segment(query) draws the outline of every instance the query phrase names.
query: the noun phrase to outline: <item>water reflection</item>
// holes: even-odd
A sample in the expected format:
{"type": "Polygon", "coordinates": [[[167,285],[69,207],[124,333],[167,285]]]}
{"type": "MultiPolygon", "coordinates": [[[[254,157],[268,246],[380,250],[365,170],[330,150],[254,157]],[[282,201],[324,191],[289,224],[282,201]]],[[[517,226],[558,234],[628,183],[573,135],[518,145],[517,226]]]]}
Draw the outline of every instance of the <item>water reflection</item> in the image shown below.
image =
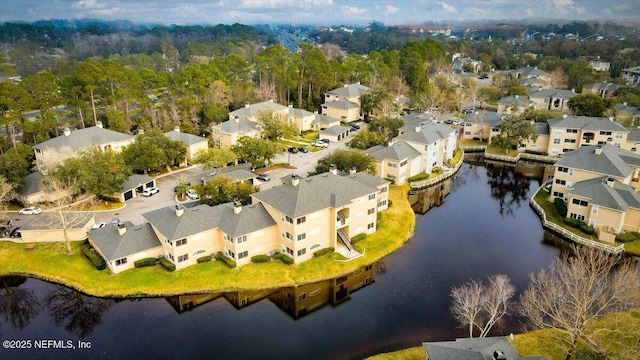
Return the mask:
{"type": "Polygon", "coordinates": [[[96,326],[100,323],[103,313],[115,303],[114,299],[100,298],[85,295],[72,289],[60,286],[46,295],[44,300],[49,314],[58,326],[63,326],[68,332],[76,334],[83,338],[90,334],[96,326]]]}
{"type": "Polygon", "coordinates": [[[523,202],[527,203],[530,184],[530,178],[525,176],[521,173],[514,171],[509,165],[502,163],[497,163],[487,162],[486,167],[488,182],[490,186],[492,198],[497,199],[500,208],[499,213],[503,216],[505,215],[514,216],[514,210],[520,207],[523,202]]]}
{"type": "Polygon", "coordinates": [[[16,276],[9,276],[5,277],[0,277],[0,313],[4,322],[11,324],[14,328],[21,329],[30,323],[38,314],[41,308],[37,297],[34,291],[26,288],[21,288],[21,285],[26,281],[26,277],[16,276]]]}

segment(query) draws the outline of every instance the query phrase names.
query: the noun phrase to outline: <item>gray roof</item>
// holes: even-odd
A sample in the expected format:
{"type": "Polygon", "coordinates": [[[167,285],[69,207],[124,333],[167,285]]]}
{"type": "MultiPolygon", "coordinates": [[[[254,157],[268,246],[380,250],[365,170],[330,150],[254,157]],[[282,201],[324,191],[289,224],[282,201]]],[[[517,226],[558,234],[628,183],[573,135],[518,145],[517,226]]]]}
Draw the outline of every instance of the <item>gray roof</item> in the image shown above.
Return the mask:
{"type": "Polygon", "coordinates": [[[434,143],[438,140],[448,138],[450,134],[456,131],[448,125],[435,123],[429,123],[420,125],[420,131],[409,131],[401,134],[393,139],[408,141],[424,144],[430,144],[434,143]]]}
{"type": "Polygon", "coordinates": [[[275,222],[261,204],[245,206],[239,214],[234,213],[233,203],[226,203],[215,206],[201,205],[191,208],[185,208],[182,216],[177,216],[175,207],[166,207],[143,214],[143,217],[170,241],[178,240],[183,238],[214,229],[219,228],[228,235],[233,237],[250,233],[274,225],[275,222]]]}
{"type": "Polygon", "coordinates": [[[640,166],[640,155],[619,148],[609,144],[599,145],[603,147],[600,155],[595,153],[597,146],[584,146],[572,151],[567,152],[563,154],[561,159],[557,161],[555,165],[579,169],[616,177],[626,177],[630,175],[633,170],[629,165],[640,166]]]}
{"type": "Polygon", "coordinates": [[[206,137],[201,137],[191,134],[174,130],[163,134],[170,139],[176,141],[180,141],[187,146],[195,144],[202,142],[206,142],[208,141],[206,137]]]}
{"type": "Polygon", "coordinates": [[[215,126],[222,132],[227,133],[245,133],[258,130],[258,124],[243,117],[236,120],[229,120],[215,126]]]}
{"type": "Polygon", "coordinates": [[[83,129],[72,131],[67,135],[62,135],[35,145],[33,148],[43,150],[50,148],[55,149],[60,149],[67,146],[73,150],[78,151],[88,149],[97,145],[101,145],[113,142],[117,142],[129,140],[134,138],[134,136],[102,128],[103,127],[94,126],[83,129]]]}
{"type": "Polygon", "coordinates": [[[548,73],[536,67],[527,66],[527,67],[520,68],[515,70],[514,73],[520,73],[528,77],[536,77],[548,75],[548,73]]]}
{"type": "Polygon", "coordinates": [[[321,134],[334,135],[339,135],[344,133],[350,130],[350,128],[348,127],[343,126],[339,125],[335,125],[320,131],[321,134]]]}
{"type": "Polygon", "coordinates": [[[494,360],[493,355],[495,351],[502,351],[508,360],[514,360],[524,359],[531,360],[546,360],[545,356],[538,356],[522,357],[505,337],[486,337],[484,338],[469,338],[457,339],[454,341],[432,342],[425,342],[423,345],[427,353],[427,359],[432,360],[494,360]]]}
{"type": "Polygon", "coordinates": [[[528,98],[530,97],[527,96],[513,95],[501,98],[498,102],[499,104],[503,104],[506,106],[510,106],[525,107],[530,105],[534,103],[528,98]]]}
{"type": "Polygon", "coordinates": [[[272,207],[285,214],[295,218],[328,208],[336,208],[348,205],[354,199],[377,192],[377,189],[363,184],[350,178],[328,173],[325,173],[302,179],[296,186],[292,185],[291,181],[279,186],[252,194],[252,197],[272,207]]]}
{"type": "Polygon", "coordinates": [[[571,195],[575,195],[591,199],[592,204],[617,210],[625,211],[630,207],[640,209],[640,195],[635,194],[634,188],[630,186],[614,180],[612,187],[607,184],[608,176],[597,178],[579,182],[575,184],[570,192],[571,195]]]}
{"type": "Polygon", "coordinates": [[[330,124],[336,122],[340,122],[340,120],[334,117],[327,115],[319,114],[315,114],[315,119],[311,122],[314,124],[330,124]]]}
{"type": "Polygon", "coordinates": [[[321,105],[324,106],[328,108],[349,109],[355,108],[359,108],[359,105],[350,101],[344,99],[341,99],[337,100],[324,103],[321,105]]]}
{"type": "Polygon", "coordinates": [[[133,174],[125,181],[122,187],[120,192],[123,193],[132,189],[134,189],[141,185],[145,184],[151,181],[155,180],[155,179],[147,175],[139,174],[133,174]]]}
{"type": "Polygon", "coordinates": [[[478,123],[487,124],[492,127],[499,125],[502,121],[502,115],[495,112],[481,110],[465,115],[464,123],[478,123]]]}
{"type": "Polygon", "coordinates": [[[529,95],[530,98],[562,98],[567,100],[577,95],[579,95],[571,90],[551,89],[543,89],[538,91],[532,92],[529,95]]]}
{"type": "Polygon", "coordinates": [[[536,133],[539,135],[549,135],[550,133],[550,129],[548,123],[536,123],[536,133]]]}
{"type": "Polygon", "coordinates": [[[375,188],[384,185],[389,184],[389,181],[373,175],[363,172],[358,172],[354,174],[345,174],[344,176],[368,186],[375,188]]]}
{"type": "Polygon", "coordinates": [[[162,246],[160,241],[150,225],[147,223],[135,226],[130,222],[123,222],[126,227],[126,232],[122,235],[119,234],[117,225],[113,224],[109,224],[103,228],[91,230],[88,234],[89,237],[98,248],[103,255],[110,261],[116,260],[125,257],[147,250],[162,246]]]}
{"type": "Polygon", "coordinates": [[[366,93],[370,91],[370,88],[357,83],[355,84],[344,85],[343,87],[334,89],[327,92],[327,94],[330,94],[334,96],[341,97],[356,97],[366,93]]]}
{"type": "Polygon", "coordinates": [[[626,103],[617,103],[613,108],[619,112],[627,112],[635,116],[640,115],[640,107],[637,107],[627,106],[626,103]]]}
{"type": "Polygon", "coordinates": [[[627,139],[628,142],[633,142],[637,143],[640,142],[640,128],[627,128],[627,129],[629,132],[627,139]]]}
{"type": "Polygon", "coordinates": [[[295,108],[289,108],[289,115],[294,117],[297,118],[305,117],[314,115],[314,113],[303,109],[295,108]]]}
{"type": "Polygon", "coordinates": [[[416,126],[430,122],[432,122],[434,118],[431,114],[425,113],[410,113],[400,118],[405,121],[404,122],[403,126],[399,129],[403,132],[414,131],[416,126]]]}
{"type": "Polygon", "coordinates": [[[40,171],[36,171],[38,172],[31,173],[25,177],[25,183],[18,189],[18,193],[22,195],[29,195],[37,193],[42,190],[41,182],[44,175],[40,171]]]}
{"type": "Polygon", "coordinates": [[[247,105],[229,113],[231,117],[237,116],[240,117],[256,117],[260,115],[262,111],[269,110],[277,111],[287,109],[287,106],[281,105],[270,100],[263,102],[247,105]]]}
{"type": "MultiPolygon", "coordinates": [[[[63,226],[60,218],[60,214],[56,211],[43,211],[42,213],[33,217],[20,228],[23,230],[37,230],[62,229],[63,226]]],[[[94,213],[90,212],[61,212],[67,221],[68,225],[71,229],[79,229],[83,227],[94,217],[94,213]]]]}
{"type": "Polygon", "coordinates": [[[390,146],[378,146],[365,150],[369,153],[375,157],[377,161],[382,161],[385,159],[395,160],[414,159],[420,156],[422,154],[413,147],[404,141],[400,141],[395,143],[390,146]]]}
{"type": "Polygon", "coordinates": [[[620,124],[606,118],[600,117],[576,116],[568,116],[565,118],[559,118],[549,119],[548,123],[551,128],[566,128],[599,131],[608,131],[627,132],[628,130],[620,124]]]}
{"type": "Polygon", "coordinates": [[[221,172],[213,177],[222,176],[232,179],[234,181],[242,181],[252,179],[256,177],[256,174],[250,171],[242,169],[238,169],[234,170],[225,172],[221,172]]]}
{"type": "Polygon", "coordinates": [[[595,83],[584,85],[583,88],[590,89],[606,90],[615,91],[618,87],[618,85],[613,83],[607,82],[601,82],[599,83],[595,83]]]}

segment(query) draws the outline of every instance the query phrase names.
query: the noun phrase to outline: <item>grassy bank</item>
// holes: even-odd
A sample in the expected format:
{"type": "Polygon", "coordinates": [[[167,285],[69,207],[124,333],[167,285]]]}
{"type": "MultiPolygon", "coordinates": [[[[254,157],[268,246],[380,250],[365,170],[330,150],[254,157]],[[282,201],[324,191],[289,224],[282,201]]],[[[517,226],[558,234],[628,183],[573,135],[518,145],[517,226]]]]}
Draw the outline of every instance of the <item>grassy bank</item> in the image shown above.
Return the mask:
{"type": "Polygon", "coordinates": [[[218,261],[195,265],[177,272],[169,273],[159,266],[129,270],[113,276],[107,270],[97,271],[81,254],[79,243],[73,244],[74,255],[67,255],[62,243],[37,244],[34,250],[26,250],[25,245],[8,242],[0,242],[0,258],[4,259],[0,264],[0,275],[24,275],[66,285],[86,293],[98,296],[160,296],[190,293],[252,289],[275,288],[309,283],[344,275],[379,260],[400,248],[413,234],[415,223],[415,217],[406,197],[408,186],[392,187],[389,196],[394,206],[382,213],[376,233],[371,235],[356,245],[357,250],[364,253],[363,257],[347,262],[337,253],[311,260],[296,266],[289,266],[277,261],[260,264],[249,264],[237,269],[229,269],[223,263],[218,261]]]}

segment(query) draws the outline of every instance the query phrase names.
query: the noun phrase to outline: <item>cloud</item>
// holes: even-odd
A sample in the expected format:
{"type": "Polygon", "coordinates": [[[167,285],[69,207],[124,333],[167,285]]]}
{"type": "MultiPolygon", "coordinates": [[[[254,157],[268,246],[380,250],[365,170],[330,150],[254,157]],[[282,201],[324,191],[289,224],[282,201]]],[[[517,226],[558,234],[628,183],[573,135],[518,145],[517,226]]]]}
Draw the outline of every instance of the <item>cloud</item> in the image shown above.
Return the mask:
{"type": "Polygon", "coordinates": [[[441,5],[445,13],[450,14],[458,14],[458,10],[453,6],[443,2],[440,2],[439,5],[441,5]]]}
{"type": "Polygon", "coordinates": [[[341,11],[349,14],[352,15],[361,15],[367,12],[369,10],[362,8],[360,8],[356,6],[341,6],[341,11]]]}
{"type": "Polygon", "coordinates": [[[392,14],[398,12],[399,9],[395,6],[391,5],[387,5],[385,6],[386,14],[392,14]]]}

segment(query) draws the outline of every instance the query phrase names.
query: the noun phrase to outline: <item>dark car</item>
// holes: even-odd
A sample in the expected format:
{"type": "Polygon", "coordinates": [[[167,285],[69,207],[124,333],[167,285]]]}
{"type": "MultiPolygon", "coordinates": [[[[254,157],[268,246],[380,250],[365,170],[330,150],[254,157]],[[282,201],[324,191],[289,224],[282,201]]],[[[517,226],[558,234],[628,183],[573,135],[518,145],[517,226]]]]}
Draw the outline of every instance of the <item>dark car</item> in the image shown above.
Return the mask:
{"type": "Polygon", "coordinates": [[[8,228],[3,226],[0,226],[0,237],[4,238],[8,237],[10,232],[8,228]]]}
{"type": "Polygon", "coordinates": [[[325,138],[323,139],[319,139],[319,141],[324,142],[328,144],[330,143],[330,140],[325,138]]]}
{"type": "Polygon", "coordinates": [[[352,130],[353,131],[357,131],[361,128],[359,127],[361,126],[354,124],[350,126],[352,130]]]}
{"type": "Polygon", "coordinates": [[[20,238],[21,236],[21,234],[20,227],[16,227],[11,232],[9,236],[12,238],[20,238]]]}
{"type": "Polygon", "coordinates": [[[289,147],[288,150],[289,153],[294,153],[292,154],[298,153],[298,148],[294,147],[289,147]]]}
{"type": "Polygon", "coordinates": [[[299,152],[306,153],[308,153],[309,149],[308,151],[307,147],[300,147],[298,148],[299,152]]]}

